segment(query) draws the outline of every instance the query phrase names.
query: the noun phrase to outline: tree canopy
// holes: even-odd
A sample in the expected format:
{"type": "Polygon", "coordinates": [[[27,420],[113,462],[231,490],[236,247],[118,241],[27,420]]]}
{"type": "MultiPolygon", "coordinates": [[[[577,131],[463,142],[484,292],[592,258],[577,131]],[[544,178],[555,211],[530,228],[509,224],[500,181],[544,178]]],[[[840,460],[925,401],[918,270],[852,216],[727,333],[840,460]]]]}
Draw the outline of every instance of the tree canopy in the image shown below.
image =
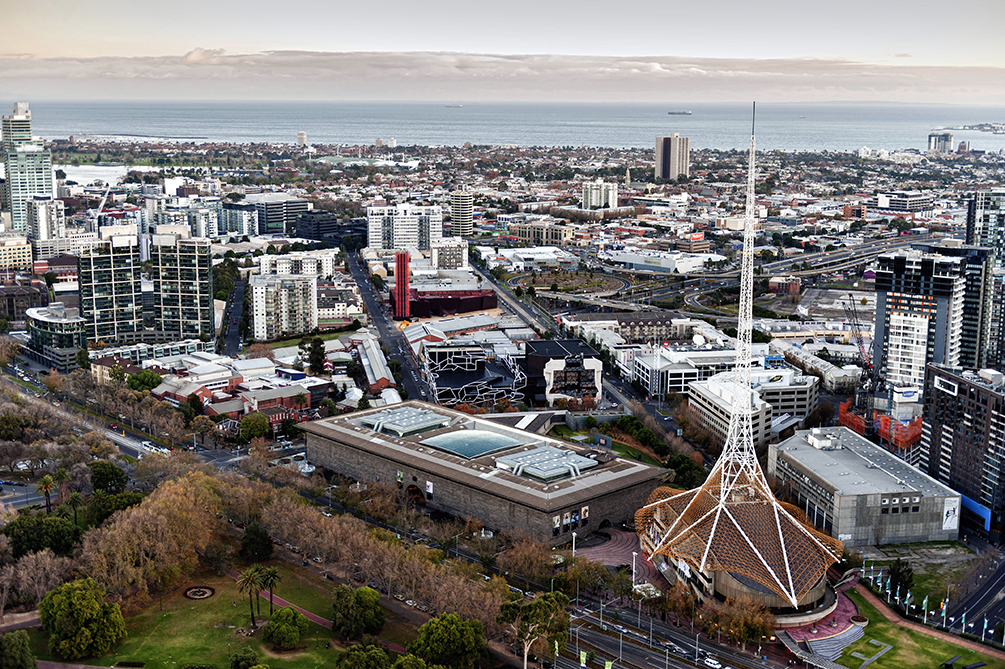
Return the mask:
{"type": "Polygon", "coordinates": [[[80,537],[81,530],[67,519],[56,516],[19,515],[5,526],[0,532],[9,538],[13,557],[17,560],[24,555],[37,552],[49,548],[57,555],[65,556],[70,554],[80,537]]]}
{"type": "Polygon", "coordinates": [[[367,639],[350,647],[340,657],[337,663],[338,669],[390,669],[391,665],[390,657],[381,645],[375,639],[367,639]]]}
{"type": "Polygon", "coordinates": [[[240,432],[241,436],[248,440],[263,436],[268,433],[270,425],[267,417],[263,414],[258,412],[254,412],[243,417],[240,422],[240,432]]]}
{"type": "Polygon", "coordinates": [[[42,628],[49,633],[49,647],[56,654],[65,659],[74,659],[103,655],[120,639],[126,635],[124,620],[118,605],[104,602],[105,590],[90,577],[63,584],[46,595],[39,607],[42,628]]]}
{"type": "Polygon", "coordinates": [[[287,606],[280,609],[274,613],[271,619],[264,629],[263,634],[264,639],[282,648],[289,649],[295,648],[308,630],[308,620],[305,615],[291,606],[287,606]]]}
{"type": "Polygon", "coordinates": [[[419,628],[417,637],[408,648],[409,652],[423,659],[428,663],[437,664],[451,667],[472,668],[485,649],[482,623],[476,620],[462,620],[456,613],[446,613],[428,621],[419,628]]]}
{"type": "Polygon", "coordinates": [[[530,602],[519,601],[503,603],[497,621],[502,625],[507,626],[523,650],[524,669],[526,669],[531,646],[540,639],[544,639],[550,649],[556,644],[561,648],[565,646],[570,622],[567,610],[570,600],[566,595],[560,592],[545,593],[530,602]]]}
{"type": "Polygon", "coordinates": [[[246,527],[241,537],[241,547],[239,553],[241,557],[250,562],[260,562],[265,561],[271,558],[273,553],[274,547],[268,532],[265,531],[258,522],[253,522],[246,527]]]}
{"type": "Polygon", "coordinates": [[[334,598],[333,605],[334,613],[333,630],[344,639],[356,638],[365,633],[371,634],[377,632],[384,626],[385,616],[380,604],[378,593],[369,587],[363,587],[353,590],[349,585],[338,585],[333,592],[334,598]]]}
{"type": "Polygon", "coordinates": [[[130,389],[142,392],[149,391],[161,384],[162,377],[152,370],[147,369],[136,374],[130,375],[126,382],[130,389]]]}
{"type": "Polygon", "coordinates": [[[0,633],[0,669],[36,669],[36,660],[31,651],[29,637],[26,631],[22,629],[5,633],[0,633]]]}
{"type": "Polygon", "coordinates": [[[107,461],[97,461],[89,464],[92,470],[91,481],[92,485],[95,490],[103,490],[110,493],[118,493],[123,490],[128,481],[128,477],[123,469],[112,463],[107,461]]]}

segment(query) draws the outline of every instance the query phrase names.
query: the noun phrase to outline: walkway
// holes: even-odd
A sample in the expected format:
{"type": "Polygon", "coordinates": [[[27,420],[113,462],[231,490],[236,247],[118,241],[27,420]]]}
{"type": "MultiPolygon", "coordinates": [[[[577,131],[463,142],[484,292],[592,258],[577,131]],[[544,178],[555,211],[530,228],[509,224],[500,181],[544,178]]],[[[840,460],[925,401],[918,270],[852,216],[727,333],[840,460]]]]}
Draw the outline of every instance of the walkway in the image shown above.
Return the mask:
{"type": "Polygon", "coordinates": [[[903,619],[884,602],[879,599],[866,587],[854,589],[859,594],[877,609],[890,622],[900,626],[947,642],[976,652],[985,654],[1000,660],[1005,660],[1005,652],[989,646],[915,622],[903,619]]]}
{"type": "Polygon", "coordinates": [[[639,553],[635,559],[636,575],[636,581],[640,583],[648,582],[659,588],[663,580],[654,565],[647,559],[640,546],[638,534],[613,527],[602,530],[610,535],[611,539],[598,546],[577,549],[576,553],[592,561],[611,566],[632,565],[633,559],[632,552],[639,553]]]}
{"type": "Polygon", "coordinates": [[[0,632],[5,632],[41,626],[40,615],[38,609],[24,613],[7,613],[4,617],[5,621],[3,625],[0,625],[0,632]]]}
{"type": "MultiPolygon", "coordinates": [[[[298,606],[278,596],[273,595],[272,599],[273,605],[280,608],[285,607],[291,607],[303,614],[310,621],[329,629],[333,628],[333,622],[298,606]]],[[[406,649],[400,645],[388,642],[382,642],[385,647],[397,653],[404,654],[406,649]]],[[[234,570],[229,570],[228,574],[235,580],[240,579],[240,573],[234,570]]],[[[258,595],[269,601],[269,590],[262,590],[258,595]]]]}

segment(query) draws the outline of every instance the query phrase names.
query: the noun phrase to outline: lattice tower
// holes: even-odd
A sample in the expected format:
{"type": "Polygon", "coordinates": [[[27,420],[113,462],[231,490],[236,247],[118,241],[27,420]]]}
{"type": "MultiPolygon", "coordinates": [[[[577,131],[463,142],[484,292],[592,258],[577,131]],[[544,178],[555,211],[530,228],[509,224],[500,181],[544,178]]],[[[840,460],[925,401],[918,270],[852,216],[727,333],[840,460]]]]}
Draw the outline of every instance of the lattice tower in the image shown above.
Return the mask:
{"type": "Polygon", "coordinates": [[[794,607],[823,578],[829,565],[837,561],[844,544],[810,527],[796,508],[781,504],[773,495],[757,459],[752,428],[753,395],[750,384],[753,287],[755,139],[752,127],[749,156],[743,245],[741,256],[741,286],[737,333],[737,363],[733,373],[733,392],[729,427],[723,451],[704,484],[699,488],[682,493],[668,488],[658,488],[651,496],[648,504],[636,513],[636,523],[643,546],[652,555],[661,554],[703,571],[725,571],[750,578],[787,600],[794,607]]]}

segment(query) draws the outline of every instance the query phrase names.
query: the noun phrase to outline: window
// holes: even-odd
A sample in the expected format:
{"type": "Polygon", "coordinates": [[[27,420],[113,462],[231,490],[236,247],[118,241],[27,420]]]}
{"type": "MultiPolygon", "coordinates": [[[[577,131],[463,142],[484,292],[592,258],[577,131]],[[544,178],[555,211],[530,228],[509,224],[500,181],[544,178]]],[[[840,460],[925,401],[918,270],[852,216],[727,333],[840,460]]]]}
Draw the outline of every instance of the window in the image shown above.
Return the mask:
{"type": "Polygon", "coordinates": [[[909,508],[908,506],[904,506],[903,508],[902,506],[902,513],[909,513],[909,508]]]}
{"type": "Polygon", "coordinates": [[[884,505],[889,504],[889,500],[888,498],[884,498],[882,501],[882,505],[883,503],[884,505]]]}
{"type": "Polygon", "coordinates": [[[894,514],[898,514],[899,510],[899,507],[893,507],[892,509],[892,513],[894,514]]]}
{"type": "Polygon", "coordinates": [[[920,510],[920,506],[913,506],[912,508],[912,512],[915,513],[919,512],[920,510]]]}
{"type": "Polygon", "coordinates": [[[887,508],[882,508],[881,510],[881,514],[885,515],[889,513],[889,509],[887,508]]]}

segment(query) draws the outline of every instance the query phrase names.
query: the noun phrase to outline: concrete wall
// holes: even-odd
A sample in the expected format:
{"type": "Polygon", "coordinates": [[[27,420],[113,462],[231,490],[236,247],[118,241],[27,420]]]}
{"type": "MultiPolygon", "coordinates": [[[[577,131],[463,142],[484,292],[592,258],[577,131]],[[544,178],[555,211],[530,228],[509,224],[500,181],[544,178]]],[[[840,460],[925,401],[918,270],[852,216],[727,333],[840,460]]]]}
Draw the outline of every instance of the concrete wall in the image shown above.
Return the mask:
{"type": "Polygon", "coordinates": [[[411,463],[394,461],[308,432],[306,439],[308,462],[365,482],[374,480],[395,481],[400,470],[403,474],[403,487],[415,486],[425,496],[428,481],[433,485],[433,496],[425,502],[429,508],[440,510],[460,518],[477,518],[489,529],[525,533],[534,539],[558,545],[571,541],[571,531],[576,531],[580,538],[599,529],[604,522],[615,525],[633,517],[636,510],[646,503],[649,495],[659,484],[656,480],[641,483],[566,506],[557,506],[544,510],[487,492],[444,477],[411,463]],[[585,505],[589,507],[588,524],[553,536],[553,516],[582,510],[585,505]]]}
{"type": "Polygon", "coordinates": [[[882,500],[896,497],[893,493],[853,496],[836,495],[834,503],[834,536],[839,538],[850,535],[852,539],[843,539],[846,547],[902,543],[940,541],[952,541],[958,539],[959,529],[942,530],[942,525],[945,497],[921,497],[919,503],[899,504],[898,509],[919,507],[919,512],[892,514],[892,504],[885,505],[888,511],[884,514],[882,500]]]}

